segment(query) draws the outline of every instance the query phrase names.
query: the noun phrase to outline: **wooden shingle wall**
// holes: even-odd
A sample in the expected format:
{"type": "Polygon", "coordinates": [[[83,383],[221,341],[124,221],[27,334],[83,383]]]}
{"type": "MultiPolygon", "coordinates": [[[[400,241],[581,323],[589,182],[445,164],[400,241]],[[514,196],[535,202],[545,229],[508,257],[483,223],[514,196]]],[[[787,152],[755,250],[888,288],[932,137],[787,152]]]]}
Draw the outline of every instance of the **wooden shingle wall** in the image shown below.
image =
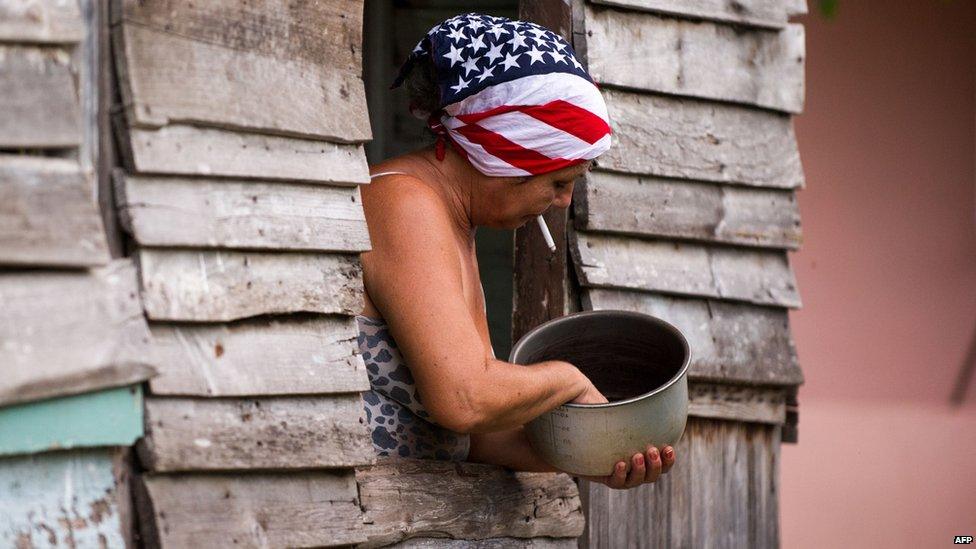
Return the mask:
{"type": "Polygon", "coordinates": [[[801,25],[788,23],[787,17],[805,12],[804,2],[773,0],[742,2],[647,0],[579,0],[574,5],[574,43],[608,103],[615,144],[577,188],[569,246],[579,284],[583,309],[626,309],[648,313],[673,323],[690,339],[690,424],[677,448],[678,462],[671,474],[654,485],[626,493],[583,482],[581,489],[590,518],[581,544],[590,547],[619,547],[643,539],[649,547],[777,547],[777,474],[780,440],[795,435],[786,417],[794,418],[796,388],[803,381],[789,329],[787,310],[802,305],[787,253],[800,245],[801,231],[795,192],[805,184],[791,119],[803,106],[804,31],[801,25]]]}
{"type": "Polygon", "coordinates": [[[135,267],[130,259],[112,259],[96,197],[98,67],[97,4],[88,1],[0,0],[0,547],[123,545],[131,537],[128,448],[142,433],[142,395],[139,384],[154,373],[148,328],[142,313],[135,267]]]}
{"type": "Polygon", "coordinates": [[[149,382],[145,403],[146,435],[136,449],[145,472],[135,486],[143,540],[149,547],[230,546],[254,547],[428,545],[447,538],[482,544],[568,546],[584,529],[578,488],[565,476],[503,473],[499,468],[407,460],[376,463],[359,393],[370,387],[358,349],[356,315],[363,310],[363,287],[358,254],[371,248],[358,186],[370,182],[363,143],[371,138],[361,74],[363,2],[334,0],[299,4],[277,0],[182,3],[115,0],[111,10],[111,30],[120,98],[115,123],[123,165],[112,175],[120,222],[130,237],[160,373],[149,382]]]}

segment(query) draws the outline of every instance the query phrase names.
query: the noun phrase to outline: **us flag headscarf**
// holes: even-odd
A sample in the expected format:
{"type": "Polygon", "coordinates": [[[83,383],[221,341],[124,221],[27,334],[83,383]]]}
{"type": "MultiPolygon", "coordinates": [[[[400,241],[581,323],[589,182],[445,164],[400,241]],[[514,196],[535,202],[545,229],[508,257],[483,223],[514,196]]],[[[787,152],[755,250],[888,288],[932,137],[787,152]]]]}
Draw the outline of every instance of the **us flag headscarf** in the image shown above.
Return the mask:
{"type": "Polygon", "coordinates": [[[448,137],[457,150],[479,171],[490,176],[525,176],[550,172],[597,157],[609,148],[611,132],[606,104],[593,81],[577,60],[571,46],[558,35],[536,24],[472,13],[452,17],[430,29],[405,62],[391,88],[400,86],[418,61],[429,56],[434,66],[442,108],[428,117],[428,125],[438,135],[438,158],[443,160],[443,137],[448,137]]]}

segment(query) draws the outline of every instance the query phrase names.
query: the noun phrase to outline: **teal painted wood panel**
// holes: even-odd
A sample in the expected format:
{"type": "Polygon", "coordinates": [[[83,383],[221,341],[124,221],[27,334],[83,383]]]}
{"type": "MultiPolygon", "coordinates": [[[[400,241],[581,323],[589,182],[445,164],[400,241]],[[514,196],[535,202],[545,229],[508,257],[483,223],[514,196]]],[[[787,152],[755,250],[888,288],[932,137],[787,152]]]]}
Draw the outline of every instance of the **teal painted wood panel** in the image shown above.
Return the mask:
{"type": "Polygon", "coordinates": [[[118,508],[119,493],[113,473],[113,459],[118,450],[110,448],[82,449],[31,455],[0,458],[0,547],[118,547],[125,548],[118,508]]]}
{"type": "Polygon", "coordinates": [[[0,408],[0,455],[21,454],[69,448],[105,446],[130,446],[143,434],[143,402],[141,385],[134,385],[57,398],[0,408]]]}

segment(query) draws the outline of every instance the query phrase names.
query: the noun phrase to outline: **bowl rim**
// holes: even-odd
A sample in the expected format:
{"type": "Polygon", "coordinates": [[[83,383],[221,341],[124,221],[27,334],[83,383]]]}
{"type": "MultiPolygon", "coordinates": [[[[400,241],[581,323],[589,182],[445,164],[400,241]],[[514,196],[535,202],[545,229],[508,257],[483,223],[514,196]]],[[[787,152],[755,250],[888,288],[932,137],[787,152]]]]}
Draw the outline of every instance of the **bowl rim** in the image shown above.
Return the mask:
{"type": "Polygon", "coordinates": [[[611,316],[618,317],[622,316],[656,323],[677,336],[684,350],[685,358],[682,365],[674,376],[660,386],[648,392],[623,400],[599,404],[564,403],[560,407],[584,410],[598,410],[622,406],[646,399],[667,390],[686,376],[691,360],[691,348],[684,334],[672,324],[658,317],[645,313],[629,310],[607,309],[574,312],[548,321],[534,328],[522,336],[513,346],[509,356],[509,362],[519,364],[513,360],[517,353],[525,344],[529,337],[538,332],[548,329],[561,323],[572,322],[577,319],[590,317],[611,316]]]}

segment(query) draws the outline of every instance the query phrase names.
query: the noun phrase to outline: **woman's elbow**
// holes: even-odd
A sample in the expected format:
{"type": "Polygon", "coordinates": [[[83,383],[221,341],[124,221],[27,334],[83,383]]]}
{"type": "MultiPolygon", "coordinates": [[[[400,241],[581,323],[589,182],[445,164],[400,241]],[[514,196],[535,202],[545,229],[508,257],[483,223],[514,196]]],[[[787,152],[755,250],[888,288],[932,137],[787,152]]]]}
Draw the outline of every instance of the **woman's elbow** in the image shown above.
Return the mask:
{"type": "Polygon", "coordinates": [[[427,407],[433,421],[445,428],[458,433],[470,433],[481,432],[490,424],[492,416],[489,404],[482,399],[474,388],[458,387],[452,390],[450,395],[435,399],[427,407]]]}

